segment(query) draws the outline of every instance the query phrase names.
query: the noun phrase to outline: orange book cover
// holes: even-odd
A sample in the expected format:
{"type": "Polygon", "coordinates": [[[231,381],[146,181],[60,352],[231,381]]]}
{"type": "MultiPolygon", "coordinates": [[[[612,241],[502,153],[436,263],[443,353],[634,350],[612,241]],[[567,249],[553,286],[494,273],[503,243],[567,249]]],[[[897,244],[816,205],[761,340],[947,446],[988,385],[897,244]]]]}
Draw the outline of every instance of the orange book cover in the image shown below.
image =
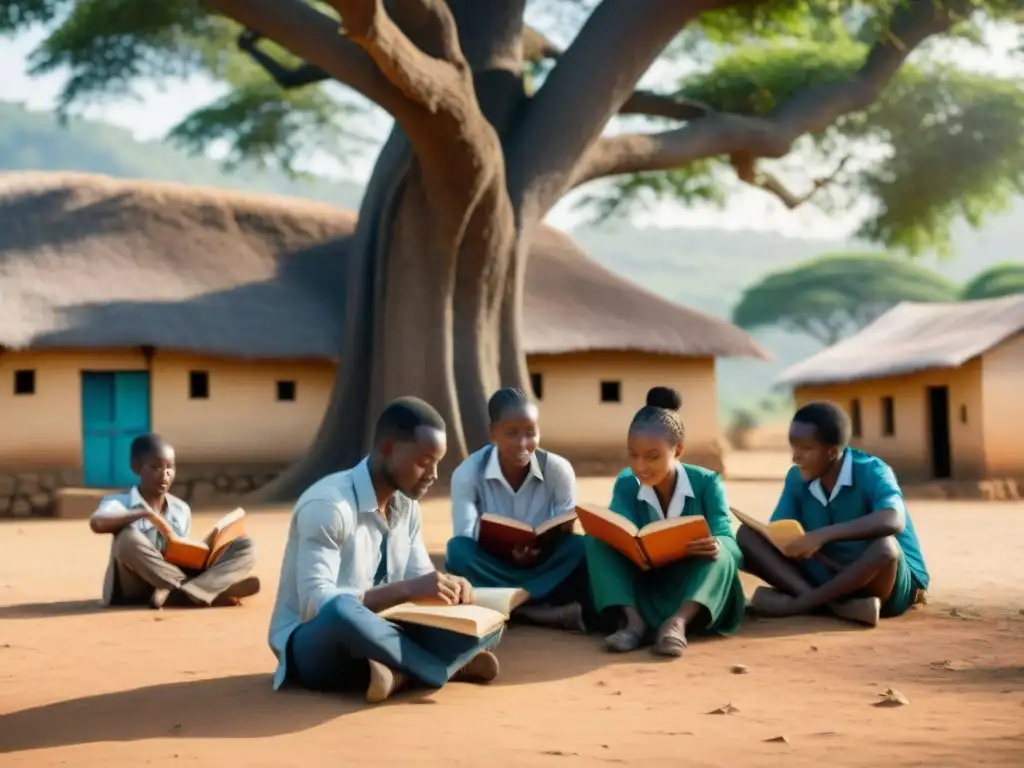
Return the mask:
{"type": "Polygon", "coordinates": [[[578,517],[585,532],[611,546],[644,570],[669,564],[684,557],[686,548],[692,541],[710,536],[710,531],[704,516],[688,516],[656,521],[640,528],[621,515],[605,508],[590,504],[582,504],[577,507],[578,517]]]}
{"type": "Polygon", "coordinates": [[[164,536],[165,544],[163,555],[167,561],[185,569],[197,571],[207,569],[219,558],[230,543],[241,536],[245,535],[244,510],[239,508],[221,517],[202,541],[178,537],[163,517],[154,514],[148,517],[164,536]]]}

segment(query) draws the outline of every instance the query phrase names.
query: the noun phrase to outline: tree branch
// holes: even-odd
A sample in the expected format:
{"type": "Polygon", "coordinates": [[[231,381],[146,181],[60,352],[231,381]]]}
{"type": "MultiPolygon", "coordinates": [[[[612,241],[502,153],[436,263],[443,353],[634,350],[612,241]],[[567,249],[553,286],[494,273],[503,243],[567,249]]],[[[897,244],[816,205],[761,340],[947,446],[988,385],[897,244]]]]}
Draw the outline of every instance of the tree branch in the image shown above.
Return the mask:
{"type": "Polygon", "coordinates": [[[730,161],[740,180],[747,184],[776,196],[788,209],[794,210],[810,200],[820,190],[834,181],[849,161],[851,156],[844,157],[837,166],[834,171],[827,176],[815,179],[811,189],[806,193],[799,195],[789,190],[783,182],[772,174],[761,170],[757,168],[757,157],[744,153],[731,155],[730,161]]]}
{"type": "Polygon", "coordinates": [[[458,43],[457,31],[449,9],[442,0],[395,0],[391,3],[415,31],[412,36],[418,38],[418,46],[400,29],[385,8],[382,0],[330,0],[330,5],[340,13],[344,34],[367,53],[387,79],[409,99],[435,114],[445,106],[452,107],[458,99],[451,99],[452,95],[464,90],[467,68],[458,43]]]}
{"type": "Polygon", "coordinates": [[[350,87],[397,117],[406,100],[379,70],[370,57],[356,45],[338,34],[338,21],[299,0],[206,0],[206,4],[214,11],[275,42],[321,70],[328,76],[350,87]]]}
{"type": "Polygon", "coordinates": [[[507,148],[507,159],[513,203],[530,220],[537,221],[564,192],[579,159],[598,138],[608,121],[631,97],[639,80],[679,30],[706,10],[728,4],[729,0],[604,0],[591,15],[574,41],[564,52],[525,112],[518,130],[507,148]],[[531,211],[523,212],[528,197],[531,211]]]}
{"type": "Polygon", "coordinates": [[[674,130],[650,134],[627,134],[605,138],[596,143],[580,164],[573,181],[574,186],[599,178],[626,173],[663,170],[680,167],[708,157],[745,154],[754,157],[781,157],[789,152],[794,141],[804,135],[820,132],[844,115],[864,109],[873,104],[912,52],[930,36],[946,31],[959,16],[960,8],[940,7],[938,0],[910,0],[893,14],[889,32],[869,53],[862,67],[849,80],[810,86],[764,117],[714,113],[674,130]]]}
{"type": "Polygon", "coordinates": [[[618,115],[640,115],[665,118],[680,121],[688,121],[704,117],[715,112],[711,107],[699,101],[685,98],[669,96],[643,90],[636,90],[622,105],[619,110],[618,115]]]}

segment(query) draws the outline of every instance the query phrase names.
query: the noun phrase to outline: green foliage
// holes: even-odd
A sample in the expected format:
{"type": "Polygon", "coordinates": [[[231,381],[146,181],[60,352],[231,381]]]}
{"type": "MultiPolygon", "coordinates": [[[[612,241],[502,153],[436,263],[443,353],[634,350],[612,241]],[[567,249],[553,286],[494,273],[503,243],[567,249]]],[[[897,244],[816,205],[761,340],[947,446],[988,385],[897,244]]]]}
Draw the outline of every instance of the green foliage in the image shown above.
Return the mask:
{"type": "Polygon", "coordinates": [[[583,197],[576,207],[594,210],[597,222],[605,221],[633,206],[674,199],[688,204],[703,202],[722,207],[727,201],[725,189],[720,180],[723,164],[716,160],[702,160],[685,167],[665,172],[648,172],[616,177],[600,191],[583,197]]]}
{"type": "MultiPolygon", "coordinates": [[[[228,92],[214,103],[195,112],[170,131],[170,139],[193,153],[205,152],[215,143],[227,147],[223,162],[230,170],[251,162],[258,167],[273,166],[293,176],[298,174],[297,165],[314,151],[345,160],[355,143],[366,139],[348,127],[357,105],[333,97],[328,88],[320,84],[289,92],[277,86],[260,67],[237,49],[235,42],[240,29],[234,22],[209,13],[201,0],[163,0],[157,4],[138,0],[80,0],[73,4],[50,0],[26,0],[0,3],[0,32],[11,32],[32,23],[58,21],[31,58],[32,74],[69,72],[59,98],[59,113],[65,121],[76,105],[134,95],[134,88],[142,81],[162,82],[201,74],[228,85],[228,92]]],[[[294,56],[269,44],[266,49],[288,67],[301,63],[294,56]]]]}
{"type": "MultiPolygon", "coordinates": [[[[0,34],[14,34],[32,25],[43,25],[49,34],[32,56],[32,72],[69,74],[59,100],[62,115],[90,101],[131,96],[137,83],[202,75],[225,85],[225,94],[172,129],[171,138],[194,153],[226,145],[225,164],[232,169],[250,161],[292,172],[315,150],[343,159],[358,135],[352,128],[365,103],[340,99],[330,85],[311,85],[296,91],[281,90],[235,46],[238,26],[209,12],[202,0],[0,0],[0,34]]],[[[827,193],[815,196],[813,204],[847,206],[869,200],[872,209],[859,235],[911,254],[930,248],[948,252],[950,223],[962,217],[975,226],[1024,189],[1024,88],[1020,80],[966,72],[928,57],[922,50],[869,109],[841,119],[797,147],[833,162],[853,156],[827,193]]],[[[891,14],[908,0],[773,0],[706,12],[670,46],[666,57],[699,64],[680,84],[680,92],[720,111],[767,117],[783,102],[814,87],[855,77],[873,43],[886,37],[891,14]]],[[[601,218],[666,199],[724,205],[738,182],[721,159],[708,159],[680,168],[615,179],[587,201],[601,218]]],[[[984,44],[983,23],[995,19],[1015,26],[1024,21],[1021,0],[948,0],[965,13],[950,35],[967,44],[984,44]]],[[[533,0],[529,4],[563,32],[580,25],[599,0],[533,0]]],[[[529,88],[542,80],[549,63],[528,69],[529,88]]],[[[297,64],[295,57],[268,44],[267,49],[286,64],[297,64]]],[[[304,0],[323,9],[320,0],[304,0]]]]}
{"type": "Polygon", "coordinates": [[[349,150],[351,139],[369,140],[343,127],[340,117],[357,112],[354,106],[333,101],[319,89],[284,90],[268,80],[239,86],[214,103],[194,112],[172,130],[168,138],[195,154],[203,153],[212,141],[221,141],[229,148],[224,163],[226,170],[234,170],[248,163],[254,163],[259,167],[273,165],[297,175],[297,164],[317,150],[342,158],[349,150]]]}
{"type": "Polygon", "coordinates": [[[733,311],[732,321],[749,330],[774,326],[809,335],[824,344],[833,344],[850,330],[861,328],[901,301],[953,301],[960,293],[953,283],[928,269],[908,261],[881,254],[838,254],[825,256],[770,275],[745,290],[733,311]]]}
{"type": "Polygon", "coordinates": [[[15,31],[34,24],[49,23],[73,4],[71,0],[0,0],[0,33],[15,31]]]}
{"type": "Polygon", "coordinates": [[[996,298],[1017,294],[1024,294],[1024,263],[1014,263],[1008,262],[993,266],[972,278],[963,288],[961,294],[961,300],[974,300],[996,298]]]}
{"type": "MultiPolygon", "coordinates": [[[[976,228],[986,215],[1004,210],[1012,198],[1024,190],[1024,80],[967,72],[937,61],[919,60],[915,66],[905,66],[876,102],[865,111],[844,116],[820,134],[809,137],[816,155],[839,161],[850,156],[856,159],[835,181],[839,203],[848,206],[859,200],[871,201],[872,209],[858,236],[914,255],[928,249],[950,253],[950,226],[960,217],[976,228]]],[[[864,62],[871,42],[884,30],[885,13],[868,14],[865,6],[810,0],[800,4],[743,6],[707,16],[701,23],[704,39],[720,46],[712,66],[682,81],[679,94],[705,103],[718,112],[770,117],[777,107],[817,86],[852,80],[864,62]],[[765,7],[773,8],[771,17],[763,17],[765,7]]],[[[662,197],[677,171],[672,170],[613,180],[606,195],[619,198],[618,210],[628,210],[651,195],[662,197]]],[[[726,194],[720,172],[701,187],[704,198],[720,199],[726,194]]],[[[976,27],[966,21],[957,27],[957,35],[968,40],[976,27]]],[[[1006,13],[1017,3],[989,4],[991,12],[1006,13]]],[[[828,199],[818,195],[813,202],[828,208],[828,199]]]]}

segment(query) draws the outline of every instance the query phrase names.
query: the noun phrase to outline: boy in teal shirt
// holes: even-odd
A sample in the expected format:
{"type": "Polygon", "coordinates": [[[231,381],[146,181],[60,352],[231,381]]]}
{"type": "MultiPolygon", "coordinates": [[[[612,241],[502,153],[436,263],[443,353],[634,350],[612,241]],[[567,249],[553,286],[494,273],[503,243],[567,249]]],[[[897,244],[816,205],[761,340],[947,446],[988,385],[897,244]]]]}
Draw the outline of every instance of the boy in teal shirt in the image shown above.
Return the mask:
{"type": "Polygon", "coordinates": [[[848,446],[851,431],[849,419],[841,407],[829,402],[812,402],[800,408],[794,416],[789,433],[794,465],[789,472],[771,521],[790,519],[800,522],[807,534],[787,547],[784,555],[759,533],[743,525],[736,536],[744,555],[745,569],[771,585],[756,589],[751,602],[755,612],[769,616],[789,616],[829,608],[837,615],[875,627],[880,617],[898,616],[923,599],[930,582],[915,530],[894,472],[882,460],[848,446]]]}

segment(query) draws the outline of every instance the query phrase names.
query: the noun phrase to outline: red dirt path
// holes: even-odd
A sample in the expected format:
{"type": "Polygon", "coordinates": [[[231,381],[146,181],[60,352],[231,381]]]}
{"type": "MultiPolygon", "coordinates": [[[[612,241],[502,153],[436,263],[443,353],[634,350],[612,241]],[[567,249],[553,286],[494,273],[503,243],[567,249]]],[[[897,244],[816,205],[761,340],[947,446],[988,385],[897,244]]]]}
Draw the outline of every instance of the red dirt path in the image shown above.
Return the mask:
{"type": "MultiPolygon", "coordinates": [[[[912,509],[934,580],[931,605],[869,631],[826,619],[748,622],[735,639],[696,641],[678,662],[655,661],[646,651],[618,658],[602,653],[599,641],[515,626],[500,647],[503,675],[492,687],[453,685],[426,698],[407,695],[372,709],[354,699],[270,690],[273,661],[265,639],[287,523],[287,511],[253,513],[250,526],[260,548],[264,593],[237,609],[100,610],[96,604],[109,541],[89,534],[84,522],[19,522],[0,525],[0,766],[100,765],[301,766],[340,764],[371,766],[570,766],[614,764],[643,766],[933,766],[1024,766],[1024,588],[1019,577],[1024,549],[1024,504],[918,503],[912,509]],[[909,697],[909,707],[884,708],[872,706],[889,686],[909,697]],[[731,715],[706,714],[730,701],[740,711],[731,715]],[[731,674],[734,663],[748,666],[748,675],[731,674]]],[[[731,503],[757,513],[766,512],[778,491],[777,482],[729,482],[731,503]]],[[[449,524],[443,500],[426,506],[428,545],[441,550],[449,524]]],[[[584,480],[580,496],[599,502],[608,498],[610,480],[584,480]]],[[[201,515],[195,522],[201,531],[213,516],[201,515]]]]}

